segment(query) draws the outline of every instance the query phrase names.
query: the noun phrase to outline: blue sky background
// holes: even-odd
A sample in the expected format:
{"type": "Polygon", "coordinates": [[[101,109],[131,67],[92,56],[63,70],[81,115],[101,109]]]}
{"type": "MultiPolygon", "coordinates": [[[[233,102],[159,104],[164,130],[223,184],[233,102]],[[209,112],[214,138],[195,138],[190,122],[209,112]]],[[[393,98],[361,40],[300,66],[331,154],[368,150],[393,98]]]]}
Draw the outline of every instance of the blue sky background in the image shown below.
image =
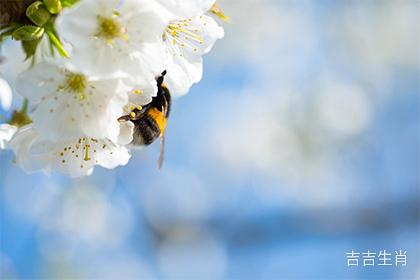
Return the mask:
{"type": "MultiPolygon", "coordinates": [[[[226,35],[205,58],[205,70],[202,82],[194,86],[189,94],[175,101],[166,136],[166,155],[164,167],[160,172],[156,168],[159,144],[136,152],[127,166],[112,170],[96,169],[91,177],[74,181],[60,175],[26,174],[14,164],[11,152],[0,152],[0,274],[2,279],[271,279],[416,279],[420,277],[419,208],[419,128],[419,46],[418,1],[224,1],[219,3],[233,20],[225,28],[226,35]],[[407,250],[407,267],[347,267],[346,253],[352,250],[359,252],[407,250]]],[[[3,75],[9,78],[14,75],[3,68],[3,75]]]]}

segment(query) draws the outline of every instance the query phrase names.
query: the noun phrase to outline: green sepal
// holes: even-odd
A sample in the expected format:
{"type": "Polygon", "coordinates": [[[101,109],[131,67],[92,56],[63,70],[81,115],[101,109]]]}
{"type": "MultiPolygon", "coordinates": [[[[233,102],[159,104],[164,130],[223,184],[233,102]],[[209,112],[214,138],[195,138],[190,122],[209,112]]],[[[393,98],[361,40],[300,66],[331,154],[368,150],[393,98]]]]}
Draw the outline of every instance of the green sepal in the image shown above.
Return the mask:
{"type": "Polygon", "coordinates": [[[67,52],[64,48],[60,40],[55,33],[54,28],[52,27],[48,27],[47,25],[46,32],[50,42],[55,48],[62,57],[69,58],[69,54],[67,52]]]}
{"type": "Polygon", "coordinates": [[[44,28],[31,25],[25,25],[23,26],[18,28],[13,32],[12,37],[16,40],[22,40],[26,41],[33,40],[40,38],[41,38],[44,33],[44,28]]]}
{"type": "Polygon", "coordinates": [[[72,7],[74,5],[80,1],[78,0],[61,0],[62,6],[64,8],[72,7]]]}
{"type": "Polygon", "coordinates": [[[40,1],[34,1],[26,10],[26,16],[35,24],[39,26],[42,26],[50,19],[51,15],[44,4],[40,1]]]}
{"type": "Polygon", "coordinates": [[[16,127],[21,127],[28,124],[32,123],[32,121],[30,117],[28,115],[26,111],[19,111],[15,110],[14,112],[13,110],[12,116],[8,123],[11,125],[18,126],[16,127]]]}
{"type": "Polygon", "coordinates": [[[43,0],[44,3],[48,10],[51,14],[57,14],[61,11],[62,7],[61,1],[59,0],[43,0]]]}
{"type": "Polygon", "coordinates": [[[22,46],[24,51],[26,55],[25,61],[26,60],[30,58],[34,55],[35,55],[36,50],[38,45],[41,40],[41,38],[37,39],[28,41],[22,41],[22,46]]]}

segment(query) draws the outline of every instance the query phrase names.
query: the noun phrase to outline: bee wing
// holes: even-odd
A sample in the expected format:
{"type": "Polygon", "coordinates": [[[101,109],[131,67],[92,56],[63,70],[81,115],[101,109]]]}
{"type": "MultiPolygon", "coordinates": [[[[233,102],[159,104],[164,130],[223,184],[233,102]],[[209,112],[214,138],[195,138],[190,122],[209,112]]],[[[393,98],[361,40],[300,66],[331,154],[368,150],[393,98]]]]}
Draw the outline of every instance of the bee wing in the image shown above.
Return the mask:
{"type": "MultiPolygon", "coordinates": [[[[158,163],[158,167],[160,170],[163,164],[164,158],[165,135],[165,131],[164,129],[161,133],[160,151],[160,153],[158,163]]],[[[164,122],[167,112],[167,106],[162,106],[162,122],[164,122]]]]}
{"type": "Polygon", "coordinates": [[[165,140],[165,136],[163,133],[161,136],[160,149],[160,153],[158,161],[158,169],[161,169],[163,165],[164,157],[164,152],[165,140]]]}

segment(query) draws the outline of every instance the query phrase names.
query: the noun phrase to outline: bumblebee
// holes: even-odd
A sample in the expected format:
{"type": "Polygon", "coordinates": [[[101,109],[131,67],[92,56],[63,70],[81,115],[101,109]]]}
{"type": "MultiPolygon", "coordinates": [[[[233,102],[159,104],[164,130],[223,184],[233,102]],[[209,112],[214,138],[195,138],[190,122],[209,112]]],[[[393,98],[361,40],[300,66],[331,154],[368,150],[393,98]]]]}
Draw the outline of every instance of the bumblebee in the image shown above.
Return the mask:
{"type": "Polygon", "coordinates": [[[130,112],[130,114],[122,116],[118,119],[120,122],[127,121],[131,121],[134,125],[133,140],[131,144],[135,146],[146,146],[152,144],[157,138],[161,137],[160,154],[158,163],[158,167],[161,168],[164,157],[164,143],[165,139],[164,134],[171,107],[171,95],[169,90],[163,83],[166,70],[156,79],[158,90],[157,95],[153,98],[151,102],[141,108],[136,108],[130,112]]]}

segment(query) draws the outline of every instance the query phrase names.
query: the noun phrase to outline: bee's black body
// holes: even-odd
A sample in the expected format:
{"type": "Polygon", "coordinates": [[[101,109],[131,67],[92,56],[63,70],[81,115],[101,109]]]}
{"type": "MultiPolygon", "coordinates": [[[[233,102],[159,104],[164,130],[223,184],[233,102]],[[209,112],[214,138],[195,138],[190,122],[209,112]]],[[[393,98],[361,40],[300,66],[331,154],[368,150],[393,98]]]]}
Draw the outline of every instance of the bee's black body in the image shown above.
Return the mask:
{"type": "Polygon", "coordinates": [[[157,78],[158,93],[149,104],[145,105],[141,110],[135,109],[128,115],[121,117],[120,120],[131,121],[134,125],[133,141],[130,143],[136,146],[150,145],[158,138],[163,135],[166,125],[167,117],[168,119],[171,106],[171,96],[167,87],[163,85],[163,81],[166,71],[164,71],[161,76],[157,78]]]}

